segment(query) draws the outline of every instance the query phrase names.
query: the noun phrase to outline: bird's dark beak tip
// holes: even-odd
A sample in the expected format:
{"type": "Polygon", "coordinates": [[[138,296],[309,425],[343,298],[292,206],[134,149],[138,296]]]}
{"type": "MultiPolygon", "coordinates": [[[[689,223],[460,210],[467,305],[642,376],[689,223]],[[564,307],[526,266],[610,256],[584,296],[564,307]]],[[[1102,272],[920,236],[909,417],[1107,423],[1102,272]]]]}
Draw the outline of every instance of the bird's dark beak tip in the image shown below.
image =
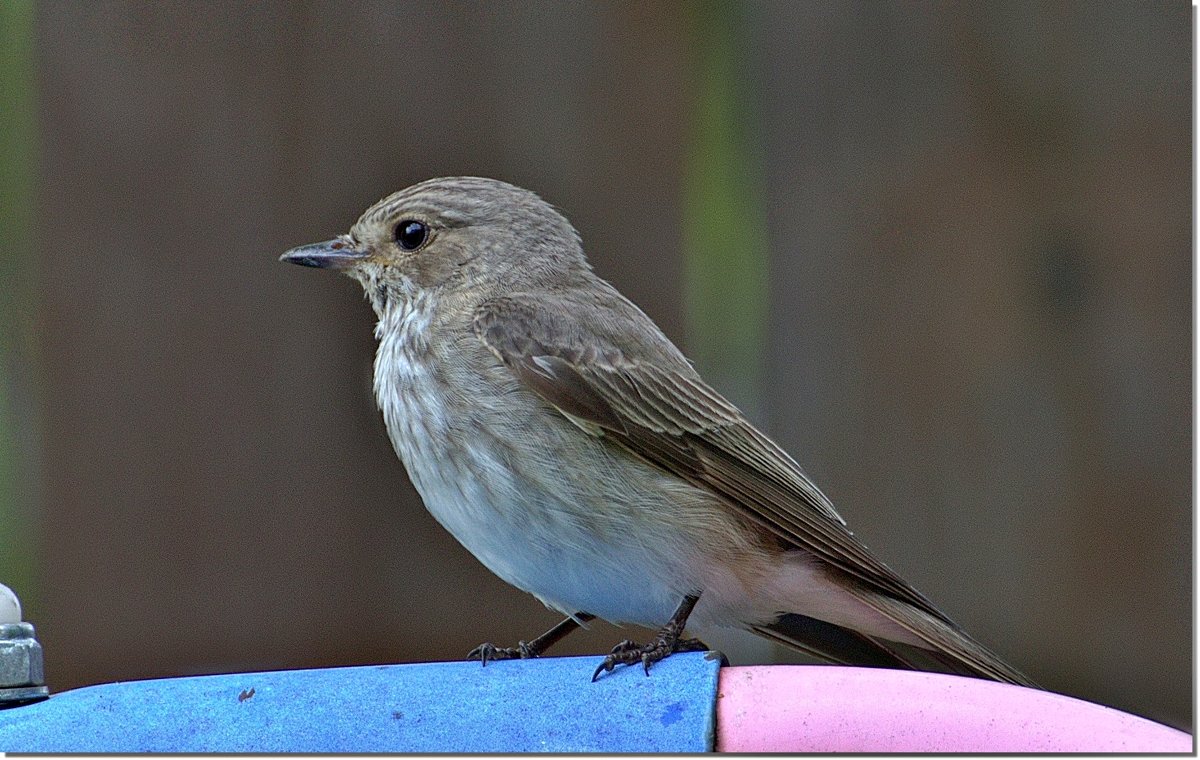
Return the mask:
{"type": "Polygon", "coordinates": [[[341,240],[332,240],[324,242],[301,246],[290,250],[280,256],[280,261],[311,267],[326,269],[346,269],[366,257],[364,252],[351,247],[341,240]]]}
{"type": "Polygon", "coordinates": [[[316,259],[310,256],[306,256],[300,255],[292,251],[288,251],[279,257],[280,261],[306,266],[317,267],[321,266],[320,262],[316,259]]]}

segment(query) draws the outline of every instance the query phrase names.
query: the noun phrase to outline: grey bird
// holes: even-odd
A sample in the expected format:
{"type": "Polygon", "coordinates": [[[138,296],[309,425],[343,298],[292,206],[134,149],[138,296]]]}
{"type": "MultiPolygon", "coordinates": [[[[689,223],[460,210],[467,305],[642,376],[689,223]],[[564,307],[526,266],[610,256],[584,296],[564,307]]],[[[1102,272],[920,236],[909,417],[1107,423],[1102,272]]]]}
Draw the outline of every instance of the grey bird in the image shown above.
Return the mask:
{"type": "Polygon", "coordinates": [[[650,643],[620,642],[600,664],[593,678],[622,664],[649,666],[674,652],[701,649],[704,644],[684,637],[684,626],[743,628],[833,662],[942,671],[1032,686],[1032,682],[975,640],[870,552],[791,457],[709,385],[647,315],[591,270],[577,232],[563,215],[530,191],[484,177],[431,178],[385,198],[367,210],[345,236],[289,250],[281,260],[344,272],[360,282],[378,318],[373,389],[391,441],[430,513],[492,572],[568,617],[548,633],[512,648],[483,644],[470,655],[482,660],[537,656],[573,629],[594,618],[658,629],[650,643]]]}

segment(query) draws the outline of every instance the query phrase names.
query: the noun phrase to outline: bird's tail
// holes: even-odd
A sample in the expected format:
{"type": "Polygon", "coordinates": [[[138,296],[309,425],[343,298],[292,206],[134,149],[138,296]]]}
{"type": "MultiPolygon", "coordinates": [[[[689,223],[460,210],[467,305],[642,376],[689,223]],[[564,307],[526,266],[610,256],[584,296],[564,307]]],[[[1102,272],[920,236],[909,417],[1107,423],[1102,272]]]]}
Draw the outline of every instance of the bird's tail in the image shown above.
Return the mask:
{"type": "Polygon", "coordinates": [[[771,623],[753,627],[755,632],[805,653],[829,661],[844,664],[944,672],[978,677],[1040,689],[1032,680],[1009,665],[946,618],[935,616],[898,600],[859,588],[855,596],[909,631],[926,646],[891,641],[799,614],[784,614],[771,623]]]}

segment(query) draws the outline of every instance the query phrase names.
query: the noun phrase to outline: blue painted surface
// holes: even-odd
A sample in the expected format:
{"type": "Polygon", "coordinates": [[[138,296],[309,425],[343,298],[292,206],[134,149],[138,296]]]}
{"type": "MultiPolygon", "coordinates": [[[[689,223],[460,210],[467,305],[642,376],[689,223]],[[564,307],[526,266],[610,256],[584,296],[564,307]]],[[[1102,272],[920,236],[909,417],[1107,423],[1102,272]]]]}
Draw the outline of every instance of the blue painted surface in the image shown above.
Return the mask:
{"type": "Polygon", "coordinates": [[[704,752],[713,750],[719,657],[687,652],[655,664],[647,678],[639,667],[621,668],[590,683],[598,656],[493,662],[483,669],[478,662],[408,664],[203,676],[107,684],[58,693],[45,702],[0,711],[0,752],[527,752],[704,752]]]}

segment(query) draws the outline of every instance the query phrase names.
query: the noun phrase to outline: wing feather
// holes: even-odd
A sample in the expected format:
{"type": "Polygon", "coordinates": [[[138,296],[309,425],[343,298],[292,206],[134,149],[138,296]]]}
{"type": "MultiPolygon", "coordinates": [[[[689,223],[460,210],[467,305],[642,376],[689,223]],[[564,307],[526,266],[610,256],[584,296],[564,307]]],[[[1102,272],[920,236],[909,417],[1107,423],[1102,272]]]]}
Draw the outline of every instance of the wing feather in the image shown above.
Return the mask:
{"type": "Polygon", "coordinates": [[[928,600],[876,558],[852,535],[829,501],[786,453],[750,424],[735,407],[700,380],[686,363],[674,368],[627,358],[615,347],[595,352],[605,358],[584,359],[585,352],[555,344],[545,321],[534,317],[535,308],[512,297],[482,307],[476,314],[475,331],[482,341],[538,395],[571,417],[594,425],[612,440],[670,472],[721,495],[751,519],[795,547],[811,553],[869,587],[898,598],[934,616],[945,618],[928,600]]]}
{"type": "Polygon", "coordinates": [[[954,660],[988,676],[1018,683],[1030,682],[967,636],[924,596],[882,563],[849,531],[831,503],[788,454],[755,427],[733,405],[704,383],[681,355],[647,351],[641,357],[616,346],[616,340],[605,341],[600,326],[584,326],[567,314],[548,315],[530,300],[510,296],[486,304],[477,311],[474,326],[477,336],[527,387],[567,416],[660,468],[717,495],[786,546],[808,552],[845,577],[850,592],[954,660]]]}

